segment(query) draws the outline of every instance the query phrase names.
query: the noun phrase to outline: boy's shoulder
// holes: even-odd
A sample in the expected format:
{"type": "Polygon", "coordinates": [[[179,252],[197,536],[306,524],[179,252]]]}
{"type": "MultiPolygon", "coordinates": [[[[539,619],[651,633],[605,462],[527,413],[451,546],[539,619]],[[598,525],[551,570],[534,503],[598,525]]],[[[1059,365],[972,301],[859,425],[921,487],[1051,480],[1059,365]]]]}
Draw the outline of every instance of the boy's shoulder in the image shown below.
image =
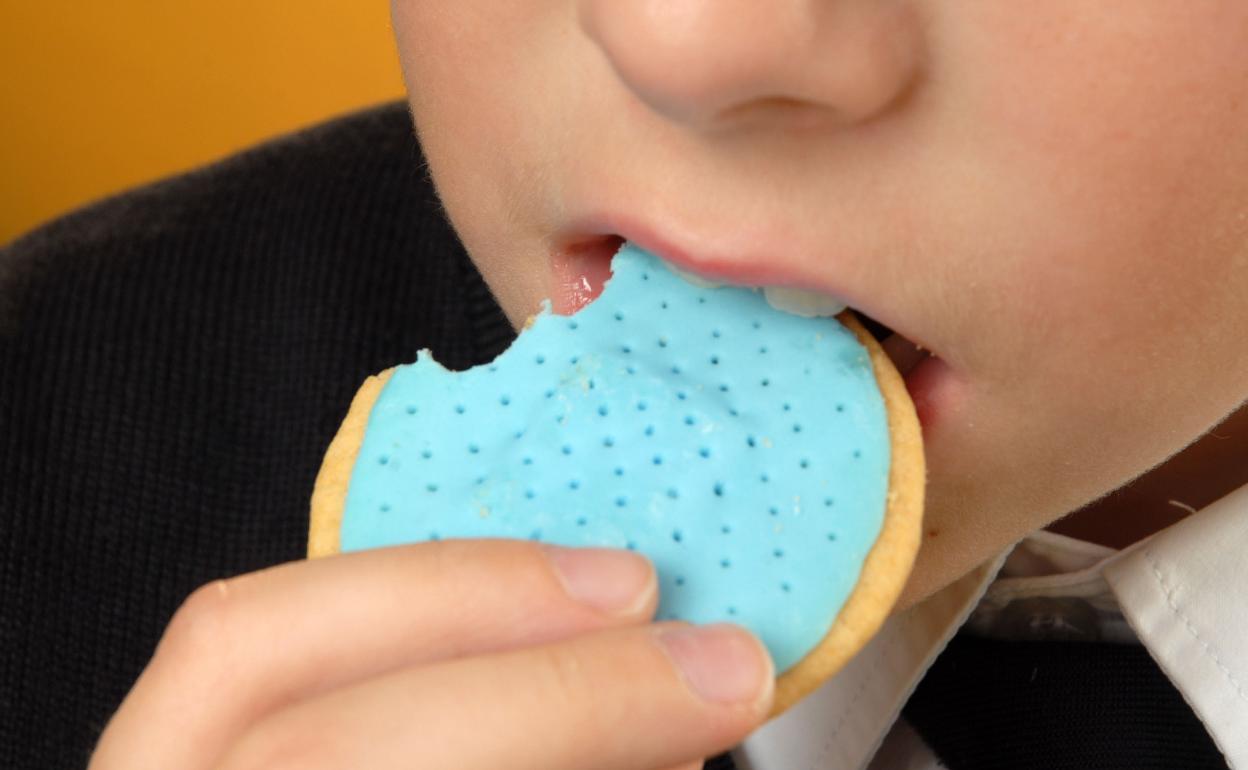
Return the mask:
{"type": "Polygon", "coordinates": [[[453,242],[440,228],[440,212],[428,203],[432,196],[406,104],[398,101],[354,112],[267,140],[204,165],[104,197],[43,224],[0,247],[0,340],[26,319],[27,301],[59,286],[81,297],[83,282],[118,281],[118,271],[129,271],[136,278],[127,282],[133,290],[157,280],[163,271],[186,268],[189,261],[209,259],[227,270],[231,259],[291,260],[313,248],[334,253],[361,249],[359,231],[390,224],[401,214],[407,217],[413,237],[453,242]]]}
{"type": "Polygon", "coordinates": [[[26,706],[23,720],[0,720],[0,753],[0,766],[78,766],[151,652],[175,607],[199,584],[303,556],[306,544],[308,498],[325,449],[363,378],[430,348],[452,366],[488,360],[508,339],[509,327],[443,216],[426,177],[406,105],[386,105],[273,140],[204,167],[108,198],[56,219],[0,249],[0,537],[12,558],[0,568],[0,617],[19,620],[0,629],[0,659],[14,661],[0,687],[26,706]]]}
{"type": "MultiPolygon", "coordinates": [[[[406,102],[391,102],[351,113],[271,139],[198,168],[117,193],[52,220],[0,247],[0,341],[38,332],[57,306],[93,316],[93,323],[108,323],[142,305],[191,294],[196,304],[208,305],[204,293],[215,292],[221,313],[268,303],[306,306],[346,283],[360,284],[356,292],[327,308],[325,323],[333,322],[333,308],[343,310],[342,322],[354,320],[370,296],[382,302],[401,286],[409,309],[392,311],[400,324],[430,330],[440,326],[446,313],[410,317],[418,308],[451,303],[459,285],[468,285],[479,300],[483,287],[437,200],[406,102]]],[[[477,301],[480,310],[490,315],[495,309],[477,301]]]]}
{"type": "Polygon", "coordinates": [[[202,223],[203,214],[224,211],[232,202],[237,210],[240,199],[259,195],[288,197],[290,193],[322,192],[327,172],[332,172],[336,189],[346,191],[357,176],[405,166],[410,170],[413,152],[419,154],[406,104],[393,102],[344,115],[271,138],[213,161],[145,184],[117,192],[63,214],[14,239],[0,251],[9,259],[12,253],[44,250],[53,245],[69,247],[114,241],[122,234],[157,234],[186,225],[202,223]]]}

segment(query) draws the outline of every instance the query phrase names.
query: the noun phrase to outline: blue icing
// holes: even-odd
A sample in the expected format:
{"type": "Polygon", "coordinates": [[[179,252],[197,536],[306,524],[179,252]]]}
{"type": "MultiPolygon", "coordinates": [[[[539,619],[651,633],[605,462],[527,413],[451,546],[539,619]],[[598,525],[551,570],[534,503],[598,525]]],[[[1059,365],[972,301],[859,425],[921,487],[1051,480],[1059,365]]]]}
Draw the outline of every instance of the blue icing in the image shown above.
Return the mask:
{"type": "Polygon", "coordinates": [[[799,317],[770,308],[761,293],[741,287],[699,288],[678,277],[651,254],[627,244],[613,259],[613,275],[601,297],[572,318],[551,314],[548,303],[531,327],[490,364],[453,374],[422,350],[413,364],[397,368],[374,406],[348,491],[341,533],[343,551],[440,538],[513,536],[566,545],[632,547],[654,560],[661,584],[657,619],[739,622],[765,642],[780,672],[790,667],[820,642],[847,598],[882,525],[890,463],[886,413],[865,349],[836,319],[799,317]]]}

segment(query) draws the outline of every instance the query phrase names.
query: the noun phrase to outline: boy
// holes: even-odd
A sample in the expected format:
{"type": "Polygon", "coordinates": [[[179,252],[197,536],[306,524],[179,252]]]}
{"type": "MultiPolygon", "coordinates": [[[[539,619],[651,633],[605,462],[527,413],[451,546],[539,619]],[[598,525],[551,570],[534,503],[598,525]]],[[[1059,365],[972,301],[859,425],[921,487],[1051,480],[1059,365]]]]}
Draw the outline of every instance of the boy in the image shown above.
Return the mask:
{"type": "MultiPolygon", "coordinates": [[[[633,239],[689,271],[736,283],[793,285],[833,295],[898,334],[889,343],[922,414],[929,470],[925,541],[908,590],[883,635],[807,705],[756,733],[736,754],[751,767],[903,766],[928,749],[900,724],[875,753],[907,692],[967,613],[983,635],[1052,624],[1122,632],[1113,660],[1142,641],[1174,679],[1226,761],[1248,762],[1241,568],[1231,556],[1245,545],[1248,369],[1248,135],[1242,84],[1248,81],[1248,8],[1230,0],[1208,0],[1198,11],[1160,0],[1107,9],[1077,0],[1032,4],[905,2],[424,2],[394,0],[393,13],[416,131],[441,207],[513,327],[551,295],[568,311],[592,298],[613,238],[633,239]],[[1072,612],[1014,606],[1002,591],[978,599],[1016,541],[1140,476],[1196,514],[1157,535],[1121,494],[1086,510],[1066,532],[1137,549],[1119,556],[1041,534],[1012,554],[1008,581],[1075,571],[1093,587],[1080,598],[1013,584],[1072,612]],[[1209,662],[1189,683],[1175,672],[1187,656],[1209,662]]],[[[626,553],[540,549],[527,543],[445,543],[284,565],[203,586],[173,616],[152,658],[101,736],[91,767],[691,767],[750,736],[770,704],[771,663],[755,639],[731,625],[700,629],[648,622],[657,597],[649,564],[626,553]]],[[[78,597],[74,563],[21,565],[55,531],[61,557],[127,547],[153,562],[145,595],[127,593],[132,574],[97,590],[96,622],[64,621],[69,638],[22,631],[57,606],[29,600],[4,635],[20,651],[57,639],[71,661],[125,624],[142,601],[159,617],[191,577],[210,580],[290,558],[295,506],[352,387],[365,374],[412,357],[387,339],[368,302],[394,304],[388,316],[452,347],[451,360],[478,361],[503,340],[479,293],[446,300],[427,292],[464,283],[453,258],[430,259],[438,225],[424,219],[409,243],[401,204],[368,189],[329,212],[380,262],[328,274],[322,241],[280,242],[327,223],[302,219],[311,203],[263,218],[242,208],[217,216],[243,234],[215,248],[181,236],[139,259],[111,261],[96,232],[83,270],[144,270],[127,285],[218,285],[232,312],[163,304],[163,328],[132,328],[122,339],[137,349],[161,349],[148,378],[113,368],[111,378],[177,393],[193,375],[214,386],[168,410],[152,431],[192,409],[210,433],[181,431],[172,456],[145,447],[146,431],[97,448],[85,426],[58,451],[32,416],[9,439],[5,474],[24,489],[3,498],[15,532],[5,582],[34,592],[32,573],[78,597]],[[61,500],[36,522],[28,501],[56,496],[40,464],[84,464],[94,450],[114,474],[146,461],[144,486],[61,500]],[[303,272],[256,287],[192,258],[239,249],[229,265],[304,254],[303,272]],[[146,543],[119,545],[118,522],[133,507],[163,510],[185,544],[180,560],[160,561],[160,527],[149,525],[146,543]],[[248,556],[215,545],[227,528],[204,520],[236,506],[281,509],[281,524],[246,517],[248,556]],[[317,431],[283,435],[282,403],[316,406],[317,431]],[[235,345],[226,376],[178,357],[186,339],[190,357],[235,345]],[[345,327],[369,350],[339,364],[328,354],[345,327]],[[310,355],[328,368],[306,385],[281,367],[310,355]],[[310,307],[282,337],[284,307],[310,307]],[[403,303],[395,282],[424,302],[403,303]],[[255,390],[256,407],[231,400],[255,390]]],[[[57,426],[88,420],[40,371],[90,371],[119,350],[57,335],[68,324],[33,296],[74,285],[74,276],[40,277],[73,240],[62,230],[15,244],[6,330],[6,419],[40,404],[57,426]],[[19,342],[37,333],[47,352],[19,342]]],[[[924,733],[950,767],[974,766],[983,756],[924,733]]],[[[995,762],[1049,761],[1034,736],[995,762]]],[[[139,415],[143,401],[119,386],[112,408],[139,415]]],[[[133,672],[142,640],[126,638],[123,672],[133,672]]],[[[168,217],[127,238],[161,239],[168,217]]],[[[1193,763],[1211,755],[1192,741],[1177,756],[1193,763]]],[[[272,162],[265,173],[299,181],[299,170],[272,162]]],[[[163,194],[199,202],[191,182],[163,194]]],[[[1063,761],[1111,766],[1094,754],[1063,761]]]]}

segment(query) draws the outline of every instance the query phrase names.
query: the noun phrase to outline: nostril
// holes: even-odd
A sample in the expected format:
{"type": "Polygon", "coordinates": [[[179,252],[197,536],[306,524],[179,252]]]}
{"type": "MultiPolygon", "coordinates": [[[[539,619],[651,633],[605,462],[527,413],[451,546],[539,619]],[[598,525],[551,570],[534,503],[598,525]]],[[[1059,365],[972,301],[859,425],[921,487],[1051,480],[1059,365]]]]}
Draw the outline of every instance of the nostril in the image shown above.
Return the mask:
{"type": "Polygon", "coordinates": [[[690,2],[620,2],[616,0],[581,0],[581,28],[601,51],[620,82],[638,99],[655,112],[675,122],[704,128],[721,127],[727,114],[759,116],[758,104],[776,99],[798,103],[806,99],[799,89],[807,63],[793,61],[813,34],[811,12],[800,3],[759,3],[752,0],[722,0],[690,2]]]}
{"type": "Polygon", "coordinates": [[[809,0],[764,4],[751,0],[700,0],[696,2],[620,2],[616,0],[580,0],[579,21],[583,32],[601,52],[618,80],[642,103],[669,120],[704,130],[767,126],[800,129],[865,122],[885,112],[907,92],[922,62],[923,35],[917,12],[907,3],[827,3],[809,0]]]}
{"type": "Polygon", "coordinates": [[[729,107],[717,116],[718,122],[725,125],[741,125],[751,121],[760,122],[766,121],[796,129],[806,127],[817,127],[827,124],[835,115],[834,111],[826,107],[815,103],[787,97],[767,97],[729,107]]]}

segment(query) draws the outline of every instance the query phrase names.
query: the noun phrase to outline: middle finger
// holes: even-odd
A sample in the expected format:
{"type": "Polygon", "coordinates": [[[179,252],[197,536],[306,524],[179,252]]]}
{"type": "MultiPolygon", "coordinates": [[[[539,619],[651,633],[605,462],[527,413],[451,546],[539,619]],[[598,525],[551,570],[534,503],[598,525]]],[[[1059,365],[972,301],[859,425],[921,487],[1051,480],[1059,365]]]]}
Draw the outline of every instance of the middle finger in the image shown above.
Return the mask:
{"type": "Polygon", "coordinates": [[[592,630],[646,622],[657,605],[657,582],[650,562],[622,550],[609,554],[625,563],[624,573],[613,582],[597,576],[598,585],[614,588],[618,599],[633,595],[628,607],[615,613],[576,598],[556,565],[573,551],[513,540],[445,540],[288,564],[203,587],[178,611],[119,719],[164,723],[188,745],[223,745],[236,733],[265,714],[286,704],[394,669],[550,642],[592,630]],[[177,703],[186,692],[208,692],[218,708],[199,708],[173,716],[162,704],[177,703]]]}

